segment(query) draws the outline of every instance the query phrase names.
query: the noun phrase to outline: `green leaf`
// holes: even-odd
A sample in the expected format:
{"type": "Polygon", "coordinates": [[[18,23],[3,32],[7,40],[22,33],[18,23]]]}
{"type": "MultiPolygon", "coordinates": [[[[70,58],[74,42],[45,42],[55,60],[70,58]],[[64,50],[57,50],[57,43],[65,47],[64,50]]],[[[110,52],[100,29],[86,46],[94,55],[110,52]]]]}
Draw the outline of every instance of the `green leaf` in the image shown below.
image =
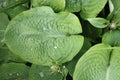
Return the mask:
{"type": "Polygon", "coordinates": [[[65,10],[67,11],[74,12],[79,12],[81,9],[81,0],[66,0],[66,6],[65,10]]]}
{"type": "Polygon", "coordinates": [[[29,2],[29,0],[0,0],[0,11],[3,10],[1,11],[5,11],[9,9],[24,3],[29,2]]]}
{"type": "Polygon", "coordinates": [[[47,66],[34,65],[34,63],[30,69],[29,75],[29,77],[30,75],[29,80],[57,80],[55,79],[59,80],[62,80],[63,79],[63,75],[59,72],[59,67],[57,68],[58,67],[54,67],[55,69],[55,71],[54,71],[51,69],[52,67],[51,68],[47,66]]]}
{"type": "Polygon", "coordinates": [[[108,26],[110,24],[109,21],[103,18],[89,18],[87,19],[94,27],[99,28],[104,28],[108,26]]]}
{"type": "Polygon", "coordinates": [[[81,21],[81,23],[83,27],[82,28],[83,30],[83,34],[84,36],[89,38],[90,39],[92,40],[90,41],[97,43],[96,39],[97,41],[99,37],[100,39],[100,37],[102,33],[102,28],[97,28],[93,26],[87,21],[81,21]]]}
{"type": "Polygon", "coordinates": [[[81,48],[83,44],[84,38],[81,36],[76,34],[78,34],[82,32],[81,25],[77,17],[71,13],[66,12],[54,13],[52,9],[49,7],[38,7],[24,12],[16,16],[9,24],[7,28],[5,33],[5,37],[4,41],[12,52],[18,55],[24,59],[25,60],[34,63],[34,64],[45,65],[61,64],[71,60],[79,51],[81,48]]]}
{"type": "Polygon", "coordinates": [[[0,64],[7,62],[8,54],[8,50],[4,49],[0,49],[0,64]]]}
{"type": "Polygon", "coordinates": [[[3,47],[0,49],[0,64],[3,64],[3,63],[16,62],[16,63],[24,63],[27,62],[22,59],[18,56],[12,53],[7,48],[4,48],[3,47]],[[2,48],[3,48],[3,49],[2,48]]]}
{"type": "Polygon", "coordinates": [[[107,32],[103,35],[102,39],[102,43],[104,43],[108,44],[112,46],[120,46],[120,30],[114,30],[107,32]]]}
{"type": "Polygon", "coordinates": [[[115,10],[116,10],[120,8],[120,0],[109,0],[112,2],[114,9],[115,10]]]}
{"type": "Polygon", "coordinates": [[[62,11],[64,10],[65,6],[65,0],[31,0],[32,5],[33,7],[44,6],[48,6],[52,8],[53,8],[53,10],[57,12],[62,11]]]}
{"type": "Polygon", "coordinates": [[[28,76],[29,72],[28,74],[29,71],[29,67],[25,66],[27,65],[16,63],[7,63],[9,64],[4,64],[1,66],[0,67],[0,80],[28,80],[28,76]]]}
{"type": "Polygon", "coordinates": [[[94,46],[87,51],[78,62],[76,66],[76,67],[73,78],[75,80],[119,80],[120,78],[120,65],[119,67],[120,61],[120,56],[119,51],[120,53],[120,47],[112,47],[108,45],[102,44],[98,44],[94,46]]]}
{"type": "Polygon", "coordinates": [[[96,17],[99,13],[104,7],[107,2],[107,0],[81,0],[82,2],[82,8],[80,12],[80,14],[83,19],[92,18],[96,17]]]}
{"type": "Polygon", "coordinates": [[[1,41],[3,39],[5,28],[6,30],[7,25],[9,22],[8,16],[4,13],[0,13],[0,48],[3,44],[1,41]]]}
{"type": "Polygon", "coordinates": [[[17,6],[6,11],[6,12],[12,20],[12,18],[13,18],[20,13],[26,10],[27,10],[27,8],[21,5],[19,6],[17,6]]]}
{"type": "Polygon", "coordinates": [[[71,61],[66,63],[66,66],[68,70],[70,75],[73,76],[73,75],[75,68],[77,62],[82,55],[89,49],[92,45],[88,39],[86,38],[85,37],[83,47],[82,48],[79,52],[71,61]]]}
{"type": "Polygon", "coordinates": [[[117,27],[117,24],[120,24],[120,9],[119,9],[113,12],[112,20],[111,18],[112,23],[115,23],[117,27]]]}

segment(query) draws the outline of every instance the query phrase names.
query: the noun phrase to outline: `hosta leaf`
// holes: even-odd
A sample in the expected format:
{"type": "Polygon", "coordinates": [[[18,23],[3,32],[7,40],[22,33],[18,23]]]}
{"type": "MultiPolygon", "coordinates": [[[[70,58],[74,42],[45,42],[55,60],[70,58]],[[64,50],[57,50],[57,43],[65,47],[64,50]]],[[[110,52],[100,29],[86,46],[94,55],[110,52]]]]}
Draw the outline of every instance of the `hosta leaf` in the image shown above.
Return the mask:
{"type": "Polygon", "coordinates": [[[119,80],[120,78],[120,65],[119,67],[120,61],[120,56],[119,51],[120,53],[120,48],[118,47],[112,47],[108,45],[102,44],[98,44],[94,46],[87,51],[78,62],[76,66],[76,67],[73,78],[75,79],[73,80],[119,80]]]}
{"type": "Polygon", "coordinates": [[[65,0],[31,0],[32,5],[33,7],[44,6],[48,6],[52,8],[53,8],[54,11],[58,12],[64,10],[65,6],[65,0]]]}
{"type": "Polygon", "coordinates": [[[3,39],[5,28],[6,30],[7,25],[9,22],[8,16],[4,13],[0,13],[0,47],[2,46],[2,42],[1,41],[3,39]]]}
{"type": "Polygon", "coordinates": [[[120,0],[109,0],[112,2],[114,9],[115,10],[116,10],[120,8],[120,0]]]}
{"type": "Polygon", "coordinates": [[[70,75],[73,76],[73,75],[75,68],[77,62],[82,55],[89,49],[92,45],[88,39],[86,38],[85,37],[83,47],[82,48],[79,52],[71,61],[66,63],[66,66],[68,70],[70,75]]]}
{"type": "Polygon", "coordinates": [[[0,64],[5,63],[7,61],[8,55],[8,50],[4,49],[0,49],[0,64]]]}
{"type": "Polygon", "coordinates": [[[104,28],[108,26],[110,24],[109,21],[103,18],[89,18],[87,19],[94,27],[99,28],[104,28]]]}
{"type": "Polygon", "coordinates": [[[0,80],[28,80],[28,76],[29,72],[28,74],[29,71],[29,67],[25,66],[27,65],[16,63],[7,63],[9,64],[4,64],[1,66],[0,67],[0,80]]]}
{"type": "Polygon", "coordinates": [[[113,15],[111,19],[111,22],[116,24],[116,27],[119,23],[120,26],[120,9],[119,9],[115,11],[114,10],[113,15]]]}
{"type": "Polygon", "coordinates": [[[66,0],[66,6],[65,10],[72,12],[79,12],[81,9],[81,0],[66,0]]]}
{"type": "Polygon", "coordinates": [[[52,69],[50,67],[46,66],[34,65],[34,63],[30,69],[29,75],[29,77],[30,75],[29,80],[62,80],[63,79],[63,75],[56,69],[56,71],[52,71],[52,69]]]}
{"type": "Polygon", "coordinates": [[[0,10],[5,11],[9,9],[19,5],[19,4],[23,4],[24,3],[29,2],[29,0],[0,0],[0,10]]]}
{"type": "Polygon", "coordinates": [[[9,16],[11,18],[15,17],[15,16],[24,11],[28,9],[27,8],[21,5],[19,6],[17,6],[6,11],[6,12],[9,16]]]}
{"type": "Polygon", "coordinates": [[[38,8],[34,8],[28,11],[26,11],[16,16],[9,24],[5,33],[5,37],[4,41],[12,52],[18,55],[23,58],[23,59],[36,64],[45,65],[52,65],[53,63],[60,64],[69,61],[78,53],[81,48],[83,44],[83,37],[77,34],[81,33],[82,31],[80,23],[77,17],[74,15],[70,13],[66,12],[54,13],[52,9],[49,7],[36,7],[38,8]]]}
{"type": "Polygon", "coordinates": [[[103,35],[102,40],[102,42],[108,44],[112,46],[120,46],[120,30],[113,30],[108,32],[107,32],[103,35]]]}
{"type": "MultiPolygon", "coordinates": [[[[102,28],[97,28],[93,26],[89,23],[86,21],[82,21],[81,23],[83,27],[82,26],[83,30],[83,35],[91,39],[97,40],[95,39],[97,39],[101,36],[102,32],[102,28]]],[[[93,40],[92,41],[93,43],[93,40]]],[[[96,42],[96,41],[95,40],[95,42],[96,42]]]]}
{"type": "Polygon", "coordinates": [[[92,18],[96,17],[98,14],[104,7],[107,2],[107,0],[81,0],[82,2],[82,8],[80,14],[83,19],[92,18]]]}
{"type": "MultiPolygon", "coordinates": [[[[0,49],[0,64],[5,63],[14,62],[19,63],[17,62],[21,63],[25,63],[26,62],[19,57],[19,56],[12,53],[7,49],[5,47],[4,49],[0,49]]],[[[2,48],[3,48],[3,47],[2,46],[2,48]]]]}

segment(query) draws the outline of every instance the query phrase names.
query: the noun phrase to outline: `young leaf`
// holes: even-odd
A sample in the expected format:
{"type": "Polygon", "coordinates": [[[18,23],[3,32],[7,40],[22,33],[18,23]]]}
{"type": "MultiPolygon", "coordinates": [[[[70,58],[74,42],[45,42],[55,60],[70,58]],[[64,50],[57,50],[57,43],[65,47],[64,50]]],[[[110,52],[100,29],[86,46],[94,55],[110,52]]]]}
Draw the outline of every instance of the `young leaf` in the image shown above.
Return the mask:
{"type": "Polygon", "coordinates": [[[102,39],[102,43],[104,43],[108,44],[112,46],[120,46],[120,30],[114,30],[107,32],[103,35],[102,39]]]}
{"type": "Polygon", "coordinates": [[[89,18],[87,19],[94,27],[99,28],[104,28],[108,26],[110,24],[109,21],[103,18],[89,18]]]}
{"type": "Polygon", "coordinates": [[[94,46],[87,51],[78,62],[76,66],[76,67],[73,78],[75,80],[119,80],[120,78],[120,65],[119,67],[120,61],[120,56],[119,51],[120,53],[120,47],[111,47],[108,45],[102,44],[98,44],[94,46]]]}
{"type": "Polygon", "coordinates": [[[34,63],[34,64],[45,65],[61,64],[71,60],[79,51],[81,48],[83,44],[84,38],[81,36],[76,34],[78,34],[82,32],[81,25],[77,17],[74,15],[70,13],[66,12],[54,13],[52,9],[49,7],[47,7],[43,6],[45,7],[40,7],[34,8],[30,10],[24,12],[16,16],[9,24],[6,30],[5,35],[4,41],[12,52],[18,55],[24,59],[25,60],[34,63]]]}
{"type": "Polygon", "coordinates": [[[81,9],[81,0],[66,0],[66,6],[65,10],[67,11],[74,12],[79,12],[81,9]]]}
{"type": "Polygon", "coordinates": [[[120,8],[120,0],[110,0],[112,3],[114,7],[114,10],[116,10],[120,8]]]}
{"type": "Polygon", "coordinates": [[[3,44],[1,41],[3,39],[5,28],[6,30],[7,25],[9,22],[8,16],[4,13],[0,13],[0,48],[3,44]]]}
{"type": "Polygon", "coordinates": [[[29,80],[57,80],[55,79],[60,80],[64,79],[63,78],[63,75],[60,73],[59,68],[60,67],[56,68],[58,67],[54,67],[56,71],[54,71],[51,69],[52,67],[51,68],[47,66],[34,65],[34,63],[30,69],[29,76],[29,80]]]}
{"type": "Polygon", "coordinates": [[[83,19],[92,18],[96,17],[98,14],[104,7],[107,2],[107,0],[81,0],[82,2],[82,8],[80,14],[83,19]]]}
{"type": "Polygon", "coordinates": [[[44,6],[48,6],[52,8],[53,8],[54,11],[57,12],[63,11],[65,7],[65,0],[31,0],[32,5],[33,7],[44,6]]]}
{"type": "Polygon", "coordinates": [[[1,66],[0,67],[0,80],[28,80],[28,76],[29,72],[28,74],[29,71],[29,67],[25,66],[27,65],[16,63],[7,63],[9,64],[4,64],[1,66]]]}

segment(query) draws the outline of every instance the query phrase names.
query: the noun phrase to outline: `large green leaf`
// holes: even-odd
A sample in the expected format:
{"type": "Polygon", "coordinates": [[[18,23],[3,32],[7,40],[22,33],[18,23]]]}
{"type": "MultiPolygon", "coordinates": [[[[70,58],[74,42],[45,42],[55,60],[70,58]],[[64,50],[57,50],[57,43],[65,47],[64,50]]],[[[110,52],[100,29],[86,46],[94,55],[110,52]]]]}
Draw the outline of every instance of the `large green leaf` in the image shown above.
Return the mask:
{"type": "Polygon", "coordinates": [[[4,64],[1,66],[0,67],[0,80],[28,80],[29,68],[30,67],[25,66],[27,65],[16,63],[7,63],[9,64],[4,64]]]}
{"type": "Polygon", "coordinates": [[[28,11],[26,11],[16,16],[9,24],[7,28],[5,33],[5,37],[4,41],[12,52],[18,55],[23,58],[23,59],[36,64],[45,65],[60,64],[64,63],[71,60],[79,51],[81,49],[84,40],[82,36],[76,34],[78,34],[82,32],[82,31],[80,23],[77,17],[74,15],[70,13],[66,12],[54,13],[52,9],[49,7],[36,7],[38,8],[34,8],[28,11]]]}
{"type": "Polygon", "coordinates": [[[72,12],[79,12],[81,9],[81,0],[66,0],[66,5],[65,10],[72,12]]]}
{"type": "Polygon", "coordinates": [[[108,32],[107,32],[103,35],[102,40],[102,42],[108,44],[112,46],[120,46],[120,30],[113,30],[108,32]]]}
{"type": "Polygon", "coordinates": [[[80,14],[83,19],[92,18],[96,17],[98,14],[104,7],[107,2],[107,0],[81,0],[82,2],[82,6],[80,14]]]}
{"type": "Polygon", "coordinates": [[[58,12],[64,10],[65,6],[65,0],[31,0],[32,5],[33,7],[44,6],[51,6],[49,7],[53,8],[54,11],[58,12]]]}
{"type": "Polygon", "coordinates": [[[56,66],[55,69],[57,71],[53,71],[50,67],[46,66],[34,65],[34,63],[30,69],[29,76],[29,80],[62,80],[63,79],[63,75],[60,73],[59,68],[60,67],[57,68],[56,66]]]}
{"type": "Polygon", "coordinates": [[[0,48],[1,47],[3,43],[1,41],[3,39],[5,28],[6,30],[7,25],[9,22],[8,16],[4,13],[0,13],[0,48]]]}
{"type": "Polygon", "coordinates": [[[112,47],[108,45],[102,44],[98,44],[94,46],[87,51],[78,62],[76,66],[76,67],[73,78],[75,79],[73,80],[119,80],[120,78],[120,65],[119,67],[120,61],[120,56],[119,51],[120,53],[120,48],[118,47],[112,47]]]}

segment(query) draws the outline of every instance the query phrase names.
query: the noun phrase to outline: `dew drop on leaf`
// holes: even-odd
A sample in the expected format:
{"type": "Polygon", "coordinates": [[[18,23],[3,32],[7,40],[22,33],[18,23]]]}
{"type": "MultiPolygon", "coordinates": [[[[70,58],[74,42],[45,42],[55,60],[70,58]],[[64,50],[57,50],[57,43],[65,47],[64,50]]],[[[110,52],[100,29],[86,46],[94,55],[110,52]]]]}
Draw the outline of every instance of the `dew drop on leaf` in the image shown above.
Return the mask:
{"type": "Polygon", "coordinates": [[[55,50],[57,47],[58,46],[54,46],[55,50]]]}
{"type": "Polygon", "coordinates": [[[8,75],[12,76],[14,74],[11,73],[8,75]]]}
{"type": "Polygon", "coordinates": [[[40,72],[39,74],[42,79],[44,76],[43,72],[40,72]]]}

